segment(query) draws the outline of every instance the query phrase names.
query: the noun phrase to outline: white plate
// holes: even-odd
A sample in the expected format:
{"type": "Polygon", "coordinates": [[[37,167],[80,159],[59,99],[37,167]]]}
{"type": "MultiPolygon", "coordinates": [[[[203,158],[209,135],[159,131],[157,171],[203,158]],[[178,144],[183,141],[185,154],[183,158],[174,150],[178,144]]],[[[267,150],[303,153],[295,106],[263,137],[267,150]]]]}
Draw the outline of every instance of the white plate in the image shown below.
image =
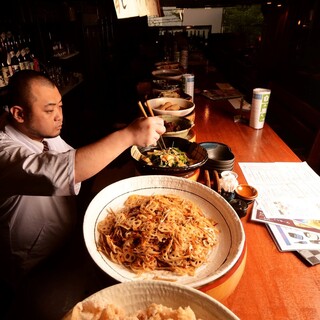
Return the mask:
{"type": "Polygon", "coordinates": [[[221,303],[204,293],[198,290],[192,288],[177,284],[160,281],[137,281],[118,284],[104,289],[92,295],[75,306],[63,320],[70,320],[79,319],[78,312],[84,312],[83,308],[89,305],[91,311],[96,308],[101,310],[108,304],[112,304],[125,311],[127,315],[147,308],[150,304],[155,303],[160,304],[175,309],[179,307],[185,307],[190,306],[198,319],[233,320],[240,319],[221,303]],[[74,317],[72,317],[71,311],[74,311],[74,317]],[[89,304],[86,302],[92,302],[89,304]]]}
{"type": "Polygon", "coordinates": [[[165,279],[198,288],[215,280],[226,274],[235,264],[242,253],[245,241],[245,236],[242,224],[237,214],[227,201],[218,194],[209,188],[197,182],[188,180],[180,177],[156,175],[148,175],[129,178],[119,181],[108,186],[99,192],[90,203],[85,213],[83,228],[85,242],[88,250],[91,256],[98,266],[109,275],[120,282],[124,282],[138,280],[153,280],[155,277],[165,279]],[[122,207],[126,199],[133,194],[149,195],[154,194],[174,194],[189,199],[198,205],[206,215],[216,221],[221,232],[219,236],[219,242],[209,255],[207,263],[199,268],[194,276],[179,276],[167,271],[157,271],[145,273],[138,275],[126,268],[111,261],[103,254],[97,250],[97,241],[98,237],[97,224],[108,214],[106,209],[111,208],[115,211],[122,207]]]}

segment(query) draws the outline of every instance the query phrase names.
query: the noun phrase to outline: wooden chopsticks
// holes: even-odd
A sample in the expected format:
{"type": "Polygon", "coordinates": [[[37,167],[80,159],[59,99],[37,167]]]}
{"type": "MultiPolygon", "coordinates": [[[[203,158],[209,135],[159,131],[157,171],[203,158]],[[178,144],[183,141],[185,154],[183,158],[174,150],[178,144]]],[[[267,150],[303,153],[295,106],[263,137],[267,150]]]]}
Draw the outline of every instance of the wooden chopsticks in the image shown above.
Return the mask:
{"type": "MultiPolygon", "coordinates": [[[[157,142],[160,148],[162,149],[166,149],[166,145],[162,136],[160,136],[160,138],[158,142],[157,142]]],[[[138,103],[138,104],[145,118],[149,117],[148,116],[140,100],[138,103]]],[[[148,108],[149,112],[152,115],[150,116],[154,116],[153,110],[152,109],[148,102],[146,100],[146,104],[148,108]]]]}
{"type": "Polygon", "coordinates": [[[221,194],[221,188],[219,176],[218,172],[215,170],[213,170],[212,175],[212,179],[210,178],[210,174],[208,170],[206,170],[208,169],[204,170],[204,185],[205,185],[212,189],[220,194],[221,194]]]}

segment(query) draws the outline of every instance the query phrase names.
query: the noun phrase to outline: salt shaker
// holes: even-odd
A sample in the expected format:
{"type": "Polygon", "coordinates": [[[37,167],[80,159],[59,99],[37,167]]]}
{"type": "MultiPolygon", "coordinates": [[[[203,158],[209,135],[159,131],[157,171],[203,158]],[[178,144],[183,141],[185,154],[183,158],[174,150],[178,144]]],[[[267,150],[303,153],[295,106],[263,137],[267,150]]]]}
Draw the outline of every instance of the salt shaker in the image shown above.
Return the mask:
{"type": "Polygon", "coordinates": [[[238,177],[237,173],[236,173],[232,171],[223,171],[221,174],[220,184],[221,188],[221,195],[228,201],[234,199],[235,195],[235,190],[238,185],[238,182],[237,177],[238,177]]]}

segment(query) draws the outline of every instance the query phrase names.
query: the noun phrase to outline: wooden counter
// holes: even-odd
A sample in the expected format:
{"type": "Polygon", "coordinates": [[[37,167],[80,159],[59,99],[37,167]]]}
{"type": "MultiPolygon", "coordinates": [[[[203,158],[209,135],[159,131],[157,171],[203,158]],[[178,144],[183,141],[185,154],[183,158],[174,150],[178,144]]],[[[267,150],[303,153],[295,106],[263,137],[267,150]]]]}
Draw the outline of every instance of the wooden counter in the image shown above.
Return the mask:
{"type": "MultiPolygon", "coordinates": [[[[247,251],[246,266],[242,277],[238,285],[232,294],[222,302],[239,317],[243,319],[300,319],[311,320],[320,319],[320,265],[310,267],[305,264],[293,253],[280,253],[264,225],[250,221],[250,216],[248,215],[241,219],[246,233],[247,251]]],[[[239,183],[244,183],[245,179],[239,166],[239,162],[294,162],[301,161],[267,124],[261,130],[256,130],[241,122],[235,123],[232,117],[238,112],[226,101],[213,101],[200,95],[195,95],[196,113],[195,120],[196,142],[211,141],[224,143],[230,146],[235,156],[235,164],[234,169],[239,175],[239,183]]],[[[103,172],[96,177],[94,185],[94,192],[98,192],[104,186],[114,181],[131,175],[133,169],[129,164],[126,169],[113,167],[113,175],[109,175],[110,180],[106,182],[106,176],[103,172]]]]}
{"type": "MultiPolygon", "coordinates": [[[[244,273],[236,289],[223,303],[242,319],[320,319],[320,265],[310,267],[306,265],[293,253],[283,253],[279,252],[265,226],[261,224],[250,222],[250,215],[242,219],[246,235],[247,245],[247,260],[244,273]]],[[[246,181],[239,166],[238,162],[295,162],[300,160],[291,150],[275,133],[267,124],[261,130],[256,130],[243,123],[235,123],[232,116],[237,112],[225,102],[215,102],[198,95],[195,99],[196,107],[196,123],[195,128],[198,142],[211,141],[221,142],[230,146],[235,156],[235,162],[234,171],[238,172],[240,184],[246,181]]]]}

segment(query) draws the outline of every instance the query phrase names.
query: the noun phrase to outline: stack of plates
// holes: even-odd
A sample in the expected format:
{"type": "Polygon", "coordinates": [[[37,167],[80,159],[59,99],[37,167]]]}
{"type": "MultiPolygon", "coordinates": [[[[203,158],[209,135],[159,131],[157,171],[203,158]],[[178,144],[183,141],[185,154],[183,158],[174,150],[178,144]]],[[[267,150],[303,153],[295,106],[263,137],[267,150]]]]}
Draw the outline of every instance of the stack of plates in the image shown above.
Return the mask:
{"type": "Polygon", "coordinates": [[[212,170],[216,170],[219,174],[220,173],[224,171],[232,171],[234,166],[235,157],[231,150],[231,148],[225,144],[217,142],[204,142],[199,144],[207,150],[208,156],[208,160],[204,166],[204,169],[212,170]]]}

